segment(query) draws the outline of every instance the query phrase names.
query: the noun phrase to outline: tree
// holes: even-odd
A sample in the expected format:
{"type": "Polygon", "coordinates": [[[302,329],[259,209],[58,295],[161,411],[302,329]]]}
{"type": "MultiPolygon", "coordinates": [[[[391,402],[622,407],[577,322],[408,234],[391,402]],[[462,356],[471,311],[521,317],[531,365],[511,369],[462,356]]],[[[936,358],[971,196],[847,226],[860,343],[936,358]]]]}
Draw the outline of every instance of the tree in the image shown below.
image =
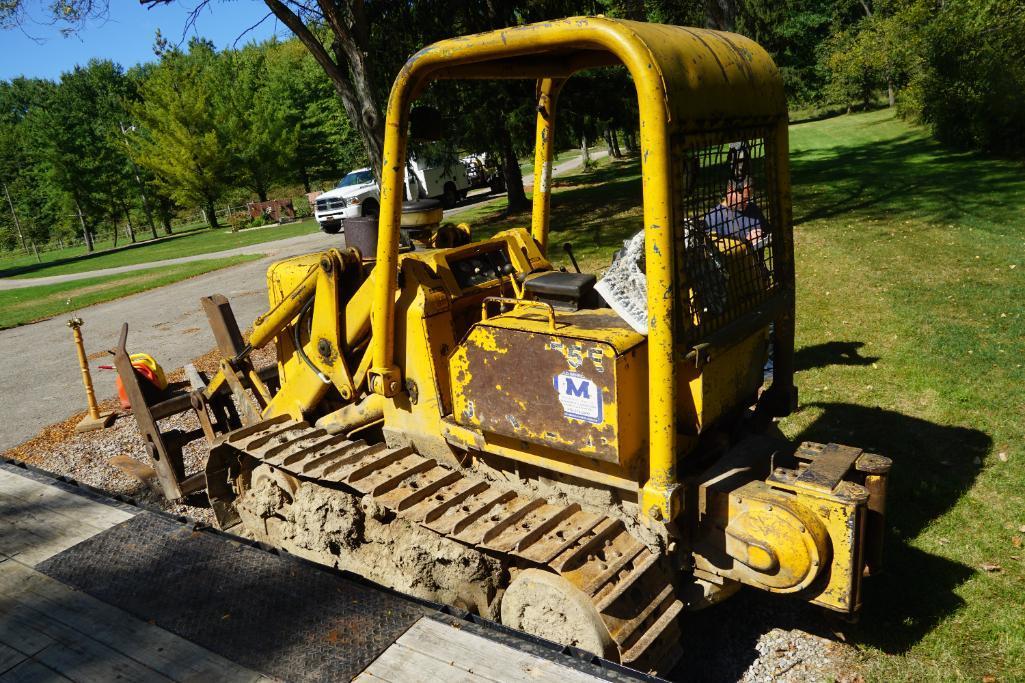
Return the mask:
{"type": "Polygon", "coordinates": [[[931,21],[921,24],[921,61],[910,85],[914,95],[905,105],[904,110],[928,125],[940,140],[959,147],[976,147],[1005,154],[1025,154],[1025,48],[1021,38],[1025,33],[1025,7],[1014,0],[966,0],[961,3],[947,3],[934,13],[931,21]]]}
{"type": "Polygon", "coordinates": [[[368,165],[365,149],[357,133],[350,123],[330,82],[302,44],[295,40],[266,45],[266,76],[282,94],[278,96],[278,102],[287,109],[290,124],[297,128],[291,160],[293,177],[301,182],[306,192],[311,191],[313,182],[335,182],[349,170],[368,165]]]}
{"type": "MultiPolygon", "coordinates": [[[[305,46],[333,84],[351,123],[359,133],[376,176],[380,179],[380,167],[383,150],[384,124],[382,112],[380,87],[374,88],[384,70],[372,64],[370,58],[371,52],[370,37],[372,23],[363,0],[304,2],[297,0],[265,0],[267,7],[305,46]],[[329,35],[317,29],[322,25],[330,29],[329,35]]],[[[142,0],[149,5],[164,4],[173,0],[142,0]]],[[[372,9],[390,3],[374,3],[372,9]]]]}
{"type": "Polygon", "coordinates": [[[47,181],[65,194],[64,212],[78,214],[87,250],[93,251],[92,239],[102,219],[110,216],[128,190],[127,165],[124,147],[117,139],[119,122],[125,115],[123,105],[126,93],[126,81],[121,67],[109,61],[93,60],[87,65],[63,74],[59,83],[51,88],[46,88],[44,98],[27,112],[23,123],[28,142],[47,171],[47,181]]]}
{"type": "Polygon", "coordinates": [[[266,67],[266,54],[272,46],[251,46],[239,51],[226,51],[217,62],[221,71],[220,80],[228,85],[222,92],[221,109],[223,113],[224,136],[240,181],[257,195],[260,201],[267,201],[270,186],[283,179],[287,171],[293,169],[298,139],[298,115],[291,100],[287,83],[280,78],[281,72],[271,74],[266,67]]]}
{"type": "Polygon", "coordinates": [[[215,206],[216,202],[233,181],[231,142],[226,130],[223,100],[227,85],[218,64],[219,57],[208,42],[192,39],[186,52],[174,48],[164,52],[158,66],[152,70],[140,88],[140,102],[133,107],[133,115],[142,123],[142,131],[135,138],[137,162],[155,175],[157,186],[171,198],[183,204],[203,207],[208,225],[218,227],[215,206]]]}

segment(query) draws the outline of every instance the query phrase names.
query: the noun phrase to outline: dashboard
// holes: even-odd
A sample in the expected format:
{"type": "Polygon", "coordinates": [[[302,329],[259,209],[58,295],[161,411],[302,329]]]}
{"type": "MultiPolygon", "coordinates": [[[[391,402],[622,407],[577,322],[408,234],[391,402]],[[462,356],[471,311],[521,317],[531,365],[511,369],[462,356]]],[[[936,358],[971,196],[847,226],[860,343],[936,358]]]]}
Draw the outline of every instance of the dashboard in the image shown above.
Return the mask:
{"type": "Polygon", "coordinates": [[[461,289],[470,288],[501,279],[513,273],[515,269],[509,257],[504,244],[499,244],[498,248],[479,253],[468,254],[456,261],[449,261],[449,266],[454,278],[461,289]]]}

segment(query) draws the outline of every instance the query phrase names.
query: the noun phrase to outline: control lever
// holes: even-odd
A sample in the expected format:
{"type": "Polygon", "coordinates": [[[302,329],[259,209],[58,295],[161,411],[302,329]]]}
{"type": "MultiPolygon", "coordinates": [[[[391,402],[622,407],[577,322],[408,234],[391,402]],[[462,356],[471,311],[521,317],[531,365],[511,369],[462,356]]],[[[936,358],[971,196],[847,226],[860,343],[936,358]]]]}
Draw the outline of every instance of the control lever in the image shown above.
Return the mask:
{"type": "Polygon", "coordinates": [[[582,272],[577,262],[573,253],[572,245],[569,241],[563,244],[563,248],[570,260],[577,273],[581,273],[582,272]]]}

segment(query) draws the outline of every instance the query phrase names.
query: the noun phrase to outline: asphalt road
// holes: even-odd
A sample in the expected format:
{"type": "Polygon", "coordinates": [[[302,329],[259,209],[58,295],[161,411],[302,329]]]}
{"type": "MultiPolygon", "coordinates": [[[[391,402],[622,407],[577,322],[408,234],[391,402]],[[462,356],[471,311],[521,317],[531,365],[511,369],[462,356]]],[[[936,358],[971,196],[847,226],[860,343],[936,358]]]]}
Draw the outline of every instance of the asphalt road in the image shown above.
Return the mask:
{"type": "MultiPolygon", "coordinates": [[[[177,368],[216,346],[199,301],[201,297],[217,293],[227,296],[243,330],[267,308],[265,271],[271,262],[292,256],[344,245],[344,236],[317,233],[211,254],[173,259],[174,263],[241,253],[264,253],[263,259],[212,272],[187,280],[28,325],[0,331],[0,395],[4,403],[5,418],[0,425],[0,452],[23,442],[45,427],[86,409],[85,398],[71,334],[65,323],[73,315],[84,320],[83,334],[88,356],[116,346],[122,322],[129,322],[128,351],[152,353],[167,370],[177,368]]],[[[90,360],[97,396],[102,399],[115,397],[115,373],[97,369],[97,365],[110,364],[110,356],[90,360]]],[[[578,157],[554,166],[553,175],[559,175],[580,166],[578,157]]],[[[484,202],[472,195],[466,204],[445,212],[447,218],[484,202]]],[[[124,270],[116,268],[58,278],[94,277],[124,270]]],[[[139,265],[148,269],[168,264],[164,261],[139,265]]],[[[44,278],[14,281],[42,285],[44,278]]],[[[596,151],[591,157],[600,158],[605,153],[596,151]]]]}
{"type": "MultiPolygon", "coordinates": [[[[88,355],[116,346],[122,322],[129,321],[128,350],[152,353],[167,370],[177,368],[216,346],[198,299],[218,292],[228,297],[243,329],[267,308],[265,273],[271,261],[345,244],[342,237],[319,233],[258,245],[248,252],[264,252],[267,257],[117,300],[92,306],[33,324],[0,331],[0,394],[3,398],[5,418],[0,429],[0,451],[25,441],[46,426],[85,409],[85,398],[71,334],[65,323],[73,315],[84,319],[83,334],[88,355]]],[[[95,388],[100,399],[115,397],[114,372],[96,369],[98,365],[112,363],[110,357],[91,360],[95,388]]]]}

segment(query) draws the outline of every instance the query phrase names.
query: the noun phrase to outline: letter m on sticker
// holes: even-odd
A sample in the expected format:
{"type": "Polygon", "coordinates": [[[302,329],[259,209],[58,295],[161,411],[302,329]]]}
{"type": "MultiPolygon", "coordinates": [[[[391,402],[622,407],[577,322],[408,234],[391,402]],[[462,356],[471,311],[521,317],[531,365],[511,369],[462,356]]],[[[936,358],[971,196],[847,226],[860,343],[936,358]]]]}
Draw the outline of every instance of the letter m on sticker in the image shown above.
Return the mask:
{"type": "Polygon", "coordinates": [[[569,377],[565,377],[566,388],[566,395],[571,396],[585,398],[589,398],[589,388],[590,382],[587,380],[580,380],[580,385],[574,384],[573,378],[569,377]]]}

